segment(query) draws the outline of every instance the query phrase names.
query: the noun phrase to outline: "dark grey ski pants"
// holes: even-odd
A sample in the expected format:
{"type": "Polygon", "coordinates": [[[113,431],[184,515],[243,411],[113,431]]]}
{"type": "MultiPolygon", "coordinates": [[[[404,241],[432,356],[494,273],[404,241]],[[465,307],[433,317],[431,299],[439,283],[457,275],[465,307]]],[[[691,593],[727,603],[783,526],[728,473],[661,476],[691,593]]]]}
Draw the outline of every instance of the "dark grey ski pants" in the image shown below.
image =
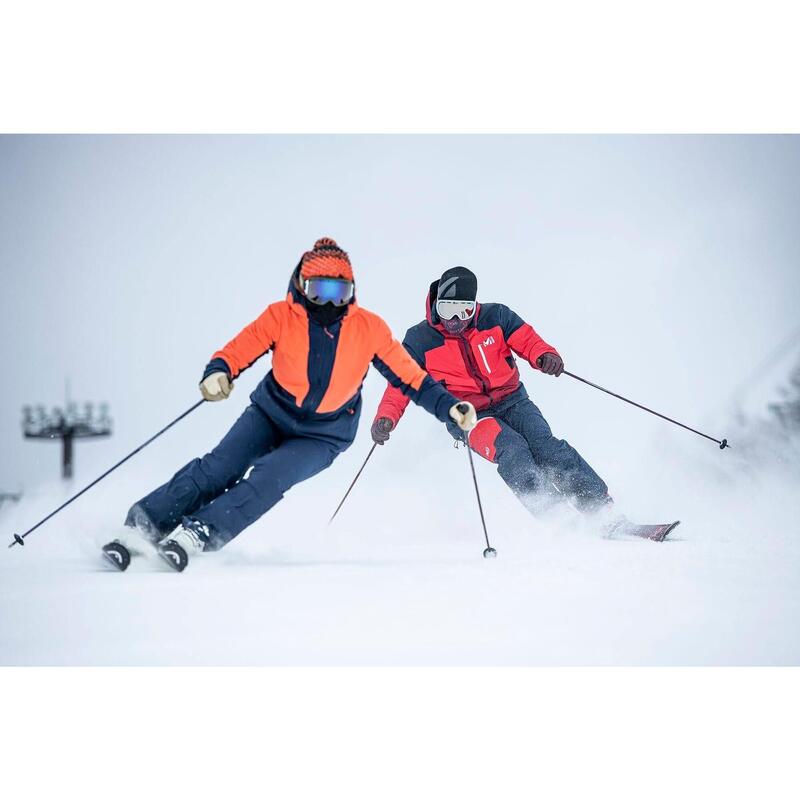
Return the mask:
{"type": "MultiPolygon", "coordinates": [[[[499,475],[528,508],[534,511],[546,505],[558,496],[571,500],[579,510],[588,511],[593,510],[609,502],[607,485],[567,441],[555,437],[538,407],[526,397],[521,399],[513,396],[493,407],[478,412],[479,424],[469,433],[469,443],[473,450],[487,460],[497,465],[499,475]]],[[[455,438],[463,441],[464,434],[455,425],[449,424],[448,429],[455,438]]]]}

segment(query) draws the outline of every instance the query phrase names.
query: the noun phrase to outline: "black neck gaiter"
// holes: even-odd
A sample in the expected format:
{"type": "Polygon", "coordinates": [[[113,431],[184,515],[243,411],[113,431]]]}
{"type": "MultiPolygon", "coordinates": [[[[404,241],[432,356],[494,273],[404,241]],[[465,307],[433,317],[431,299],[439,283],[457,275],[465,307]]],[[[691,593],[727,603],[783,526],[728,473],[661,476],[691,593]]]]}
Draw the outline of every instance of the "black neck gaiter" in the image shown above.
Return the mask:
{"type": "Polygon", "coordinates": [[[341,319],[346,312],[348,306],[335,306],[331,303],[326,303],[322,305],[316,304],[309,301],[305,301],[305,306],[310,318],[321,326],[326,327],[341,319]]]}

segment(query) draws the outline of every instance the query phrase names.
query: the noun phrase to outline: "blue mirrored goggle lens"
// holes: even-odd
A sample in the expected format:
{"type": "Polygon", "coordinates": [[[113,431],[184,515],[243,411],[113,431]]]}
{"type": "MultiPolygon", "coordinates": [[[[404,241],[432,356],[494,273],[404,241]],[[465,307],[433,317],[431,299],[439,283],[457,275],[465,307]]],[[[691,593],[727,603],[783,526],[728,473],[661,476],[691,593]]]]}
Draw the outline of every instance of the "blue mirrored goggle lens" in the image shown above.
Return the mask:
{"type": "Polygon", "coordinates": [[[304,291],[306,296],[310,301],[321,305],[329,302],[337,306],[348,304],[353,295],[354,287],[353,283],[344,279],[326,278],[307,278],[304,283],[304,291]]]}

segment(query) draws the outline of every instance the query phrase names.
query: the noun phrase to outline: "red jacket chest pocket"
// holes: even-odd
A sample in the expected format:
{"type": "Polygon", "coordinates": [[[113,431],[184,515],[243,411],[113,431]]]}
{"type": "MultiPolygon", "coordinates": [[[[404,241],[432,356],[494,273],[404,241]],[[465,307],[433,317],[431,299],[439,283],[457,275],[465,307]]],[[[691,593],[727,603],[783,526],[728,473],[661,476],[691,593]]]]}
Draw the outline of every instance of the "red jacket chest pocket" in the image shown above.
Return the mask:
{"type": "Polygon", "coordinates": [[[509,348],[502,334],[502,330],[498,328],[487,331],[477,331],[471,339],[470,344],[477,363],[481,371],[489,380],[492,385],[503,385],[517,369],[509,348]]]}

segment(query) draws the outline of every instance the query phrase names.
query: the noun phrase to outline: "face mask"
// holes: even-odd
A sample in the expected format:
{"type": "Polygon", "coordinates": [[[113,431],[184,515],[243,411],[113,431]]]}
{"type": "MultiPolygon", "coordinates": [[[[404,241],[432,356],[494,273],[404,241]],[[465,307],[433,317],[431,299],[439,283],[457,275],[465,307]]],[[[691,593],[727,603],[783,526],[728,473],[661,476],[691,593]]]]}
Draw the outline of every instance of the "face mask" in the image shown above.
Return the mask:
{"type": "Polygon", "coordinates": [[[335,306],[331,303],[326,303],[322,305],[315,304],[311,302],[305,302],[307,312],[312,319],[322,326],[327,326],[340,319],[346,312],[347,306],[335,306]]]}
{"type": "Polygon", "coordinates": [[[469,326],[472,320],[471,318],[464,320],[457,318],[459,317],[454,317],[447,320],[441,320],[442,325],[449,334],[454,335],[458,335],[464,332],[469,326]]]}

